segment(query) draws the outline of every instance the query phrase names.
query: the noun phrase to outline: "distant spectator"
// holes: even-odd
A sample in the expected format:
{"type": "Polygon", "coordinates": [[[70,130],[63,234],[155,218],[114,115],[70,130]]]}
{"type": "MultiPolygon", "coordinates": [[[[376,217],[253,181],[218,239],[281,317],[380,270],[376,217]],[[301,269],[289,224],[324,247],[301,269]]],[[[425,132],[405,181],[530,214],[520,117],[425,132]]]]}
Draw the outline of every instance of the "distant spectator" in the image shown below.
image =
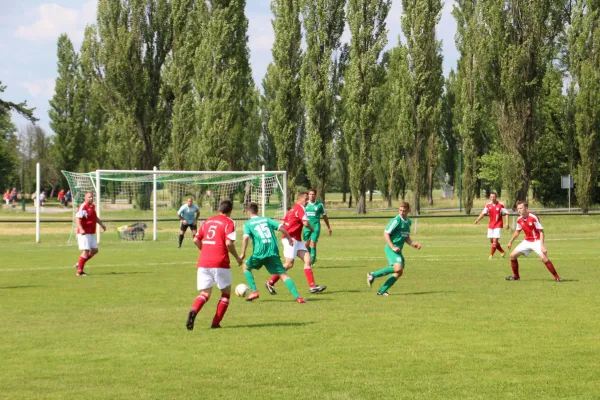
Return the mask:
{"type": "Polygon", "coordinates": [[[33,201],[34,206],[36,209],[38,205],[37,204],[37,192],[33,192],[30,197],[33,201]]]}
{"type": "Polygon", "coordinates": [[[68,190],[65,195],[65,206],[68,207],[70,202],[71,202],[72,198],[71,192],[72,191],[68,190]]]}
{"type": "Polygon", "coordinates": [[[11,193],[10,189],[7,189],[3,197],[6,204],[7,205],[11,204],[10,203],[11,193]]]}
{"type": "Polygon", "coordinates": [[[61,189],[58,194],[57,197],[61,206],[65,206],[65,194],[64,190],[61,189]]]}
{"type": "Polygon", "coordinates": [[[42,208],[42,210],[45,205],[46,195],[45,191],[41,191],[39,198],[40,204],[42,208]]]}

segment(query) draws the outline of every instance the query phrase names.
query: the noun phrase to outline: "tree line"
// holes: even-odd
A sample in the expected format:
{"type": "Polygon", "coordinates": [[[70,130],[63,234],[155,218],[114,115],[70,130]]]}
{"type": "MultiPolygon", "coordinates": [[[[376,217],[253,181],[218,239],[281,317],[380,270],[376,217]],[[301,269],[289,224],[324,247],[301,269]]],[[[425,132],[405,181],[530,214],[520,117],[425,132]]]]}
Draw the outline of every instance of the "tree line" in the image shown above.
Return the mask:
{"type": "MultiPolygon", "coordinates": [[[[96,24],[88,26],[79,52],[64,33],[57,41],[58,75],[49,113],[53,135],[47,160],[54,170],[135,169],[210,170],[276,169],[288,171],[288,189],[292,195],[299,186],[314,186],[323,201],[328,191],[341,191],[351,207],[354,200],[358,213],[365,213],[369,195],[377,188],[389,203],[410,191],[413,207],[419,213],[422,199],[431,205],[434,201],[433,191],[447,172],[454,187],[462,186],[462,202],[470,214],[474,199],[495,190],[510,204],[532,195],[541,203],[559,205],[567,201],[559,185],[561,175],[574,174],[576,203],[585,211],[600,200],[598,184],[600,131],[600,0],[456,0],[452,13],[457,22],[456,45],[461,57],[447,78],[443,76],[441,42],[435,34],[444,4],[439,0],[402,0],[401,34],[395,46],[387,51],[387,19],[392,0],[272,0],[273,59],[259,88],[253,80],[249,60],[246,0],[99,0],[96,24]],[[350,43],[340,42],[346,23],[350,32],[350,43]]],[[[1,154],[0,170],[15,171],[20,158],[10,151],[24,146],[6,119],[10,106],[0,101],[1,154]]]]}

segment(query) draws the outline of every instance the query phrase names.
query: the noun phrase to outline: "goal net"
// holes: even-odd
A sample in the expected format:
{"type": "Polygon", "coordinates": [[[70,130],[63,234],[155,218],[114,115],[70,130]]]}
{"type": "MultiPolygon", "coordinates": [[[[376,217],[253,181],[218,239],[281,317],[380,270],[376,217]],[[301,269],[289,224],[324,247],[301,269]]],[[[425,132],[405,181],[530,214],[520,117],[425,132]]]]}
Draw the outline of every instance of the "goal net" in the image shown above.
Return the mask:
{"type": "MultiPolygon", "coordinates": [[[[180,224],[177,212],[190,196],[201,211],[199,221],[216,214],[220,201],[228,199],[234,203],[231,219],[247,219],[246,210],[249,202],[259,203],[259,214],[281,220],[286,208],[286,171],[175,171],[99,170],[91,173],[78,173],[62,171],[68,182],[72,196],[73,218],[77,208],[83,201],[86,192],[93,192],[97,213],[107,227],[107,231],[104,235],[126,241],[147,240],[175,240],[179,237],[180,224]]],[[[74,242],[76,229],[74,223],[69,242],[74,242]]],[[[189,228],[186,233],[186,240],[192,239],[189,228]]]]}

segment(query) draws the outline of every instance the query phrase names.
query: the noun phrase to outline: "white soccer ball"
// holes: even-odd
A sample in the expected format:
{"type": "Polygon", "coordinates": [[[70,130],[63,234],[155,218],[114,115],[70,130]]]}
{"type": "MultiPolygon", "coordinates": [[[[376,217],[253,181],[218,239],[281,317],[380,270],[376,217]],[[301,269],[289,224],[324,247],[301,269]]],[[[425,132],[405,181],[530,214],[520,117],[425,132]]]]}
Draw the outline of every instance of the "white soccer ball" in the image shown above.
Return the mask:
{"type": "Polygon", "coordinates": [[[236,286],[235,290],[235,294],[239,297],[244,297],[248,294],[249,290],[248,286],[247,286],[244,284],[240,284],[236,286]]]}

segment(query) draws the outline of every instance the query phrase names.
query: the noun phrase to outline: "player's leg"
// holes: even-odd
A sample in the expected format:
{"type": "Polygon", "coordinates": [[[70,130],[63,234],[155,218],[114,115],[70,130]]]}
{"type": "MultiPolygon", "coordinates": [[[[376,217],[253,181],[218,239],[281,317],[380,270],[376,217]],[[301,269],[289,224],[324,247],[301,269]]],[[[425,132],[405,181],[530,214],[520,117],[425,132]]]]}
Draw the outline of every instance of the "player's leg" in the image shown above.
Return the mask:
{"type": "Polygon", "coordinates": [[[394,271],[391,275],[380,288],[377,293],[379,295],[388,295],[388,291],[396,282],[403,274],[403,269],[404,261],[401,263],[396,263],[392,265],[394,271]]]}
{"type": "Polygon", "coordinates": [[[187,330],[193,330],[195,317],[210,298],[213,286],[215,282],[213,268],[210,269],[206,268],[197,268],[197,288],[200,293],[195,299],[188,314],[188,317],[186,323],[187,330]]]}
{"type": "Polygon", "coordinates": [[[293,280],[287,274],[285,269],[278,256],[272,256],[264,259],[264,264],[266,268],[269,273],[275,275],[279,275],[290,292],[293,295],[294,299],[300,303],[304,303],[305,302],[301,297],[297,289],[293,280]]]}
{"type": "Polygon", "coordinates": [[[247,297],[246,301],[252,301],[259,298],[259,294],[257,289],[255,280],[251,269],[260,269],[262,263],[252,255],[242,266],[245,278],[252,293],[247,297]]]}
{"type": "MultiPolygon", "coordinates": [[[[286,271],[293,267],[294,260],[296,256],[296,246],[295,248],[296,240],[294,245],[290,245],[287,239],[283,237],[282,241],[284,258],[284,266],[286,271]]],[[[276,282],[280,279],[280,275],[274,274],[266,283],[265,285],[271,295],[275,295],[276,293],[274,286],[276,282]]]]}
{"type": "Polygon", "coordinates": [[[311,293],[319,293],[325,290],[328,287],[324,285],[320,286],[315,283],[314,275],[311,262],[311,257],[309,252],[306,248],[303,242],[297,242],[296,245],[296,253],[299,258],[304,261],[304,273],[311,293]]]}
{"type": "Polygon", "coordinates": [[[220,324],[228,308],[229,303],[230,299],[232,279],[231,269],[214,268],[216,269],[216,283],[221,292],[221,296],[217,305],[217,308],[210,328],[221,328],[220,324]]]}
{"type": "Polygon", "coordinates": [[[534,251],[537,253],[541,260],[545,265],[549,272],[553,275],[554,279],[558,282],[562,282],[562,280],[558,274],[553,264],[549,259],[547,256],[547,252],[542,252],[541,249],[541,241],[537,241],[533,243],[534,251]]]}
{"type": "Polygon", "coordinates": [[[187,224],[183,224],[183,222],[181,222],[180,225],[180,231],[178,248],[181,248],[185,233],[188,227],[187,224]]]}
{"type": "Polygon", "coordinates": [[[504,278],[507,280],[513,281],[516,280],[520,280],[519,269],[518,257],[522,255],[528,255],[531,250],[526,249],[526,242],[522,242],[511,252],[510,257],[510,261],[512,272],[511,276],[504,278]]]}
{"type": "Polygon", "coordinates": [[[94,235],[82,234],[77,235],[79,248],[81,252],[80,256],[76,265],[77,271],[77,276],[86,276],[86,273],[84,271],[84,267],[90,256],[93,244],[97,249],[97,246],[94,235]]]}
{"type": "Polygon", "coordinates": [[[386,257],[388,261],[388,265],[380,270],[369,272],[367,275],[367,280],[369,287],[371,287],[375,279],[381,277],[386,276],[394,272],[394,264],[399,263],[401,259],[399,254],[394,252],[387,244],[384,249],[386,257]]]}

